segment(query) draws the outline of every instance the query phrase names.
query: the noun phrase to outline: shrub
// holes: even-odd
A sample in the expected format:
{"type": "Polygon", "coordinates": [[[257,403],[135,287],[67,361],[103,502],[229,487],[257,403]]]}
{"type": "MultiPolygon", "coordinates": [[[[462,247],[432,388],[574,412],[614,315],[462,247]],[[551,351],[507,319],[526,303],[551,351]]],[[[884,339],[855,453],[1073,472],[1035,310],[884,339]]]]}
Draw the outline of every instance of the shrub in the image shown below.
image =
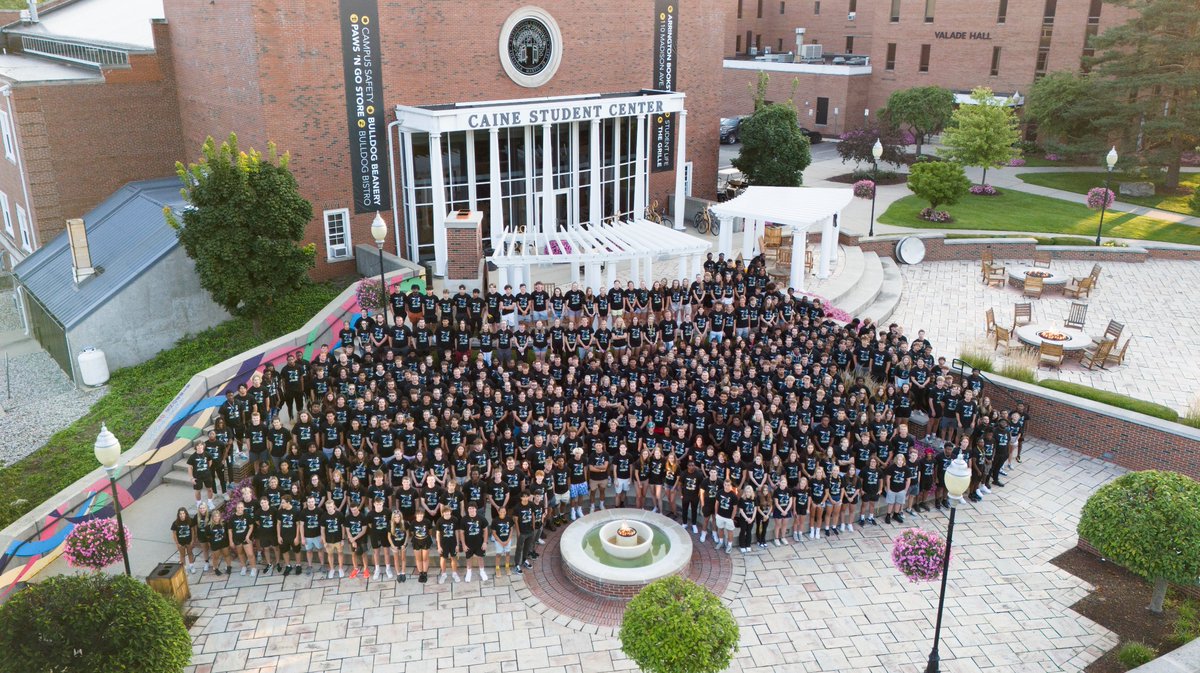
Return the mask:
{"type": "Polygon", "coordinates": [[[929,202],[931,208],[936,209],[942,205],[952,205],[966,194],[971,185],[961,165],[953,162],[939,162],[933,163],[923,162],[912,165],[907,183],[910,190],[921,199],[929,202]]]}
{"type": "Polygon", "coordinates": [[[997,196],[1001,193],[990,184],[981,184],[979,185],[972,185],[969,190],[969,194],[980,196],[997,196]]]}
{"type": "Polygon", "coordinates": [[[1018,157],[1014,157],[1009,160],[1007,165],[1011,167],[1021,167],[1026,165],[1026,160],[1022,158],[1018,157]]]}
{"type": "Polygon", "coordinates": [[[1152,612],[1161,613],[1169,581],[1192,585],[1200,575],[1200,483],[1181,473],[1165,471],[1140,471],[1125,474],[1097,490],[1084,504],[1077,527],[1078,535],[1115,563],[1155,584],[1149,608],[1152,612]]]}
{"type": "Polygon", "coordinates": [[[1043,156],[1046,161],[1054,162],[1061,161],[1062,157],[1058,154],[1054,153],[1048,153],[1043,156]]]}
{"type": "Polygon", "coordinates": [[[954,221],[952,216],[946,211],[936,210],[932,208],[925,208],[920,211],[919,216],[920,219],[936,223],[949,223],[954,221]]]}
{"type": "Polygon", "coordinates": [[[1168,640],[1176,645],[1180,646],[1200,637],[1200,606],[1196,601],[1188,599],[1181,602],[1176,608],[1176,618],[1172,626],[1172,632],[1168,640]]]}
{"type": "Polygon", "coordinates": [[[874,182],[865,178],[854,183],[853,188],[854,196],[863,199],[869,199],[873,198],[875,194],[876,186],[874,182]]]}
{"type": "Polygon", "coordinates": [[[1036,371],[1038,360],[1037,355],[1029,351],[1022,351],[1022,353],[1010,355],[996,373],[1002,376],[1034,385],[1038,382],[1036,371]]]}
{"type": "Polygon", "coordinates": [[[54,576],[28,587],[12,596],[0,609],[0,673],[26,673],[30,671],[55,671],[61,673],[91,673],[95,671],[172,673],[184,670],[191,660],[192,643],[179,609],[167,599],[131,576],[96,574],[54,576]]]}
{"type": "Polygon", "coordinates": [[[1200,428],[1200,395],[1196,395],[1191,402],[1187,411],[1180,421],[1184,424],[1193,427],[1200,428]]]}
{"type": "Polygon", "coordinates": [[[916,528],[903,530],[894,540],[891,555],[893,565],[911,582],[928,582],[940,579],[946,551],[946,541],[936,533],[916,528]]]}
{"type": "Polygon", "coordinates": [[[850,174],[855,181],[866,180],[874,182],[877,181],[892,181],[897,179],[898,175],[895,171],[887,170],[881,170],[877,171],[869,169],[857,168],[850,174]]]}
{"type": "Polygon", "coordinates": [[[1048,379],[1038,382],[1041,386],[1076,396],[1163,419],[1172,422],[1178,421],[1178,413],[1172,409],[1163,405],[1134,398],[1080,384],[1054,379],[1048,379]]]}
{"type": "Polygon", "coordinates": [[[131,537],[127,527],[119,528],[115,518],[99,518],[80,523],[68,535],[65,541],[64,555],[69,565],[76,568],[83,568],[98,571],[121,560],[120,531],[122,531],[127,545],[131,537]]]}
{"type": "Polygon", "coordinates": [[[1189,202],[1189,207],[1192,212],[1200,214],[1200,186],[1199,186],[1193,190],[1192,196],[1189,202]]]}
{"type": "Polygon", "coordinates": [[[703,587],[677,576],[672,576],[651,583],[639,592],[627,606],[619,634],[623,652],[646,673],[716,673],[727,668],[738,647],[739,629],[731,613],[716,596],[703,587]]]}
{"type": "Polygon", "coordinates": [[[1131,670],[1150,662],[1158,656],[1157,650],[1141,642],[1128,642],[1122,646],[1118,653],[1117,657],[1120,664],[1127,670],[1131,670]]]}
{"type": "Polygon", "coordinates": [[[993,351],[984,343],[970,344],[963,347],[960,353],[959,359],[974,369],[986,372],[994,372],[994,358],[993,351]]]}
{"type": "Polygon", "coordinates": [[[1086,203],[1088,207],[1097,210],[1110,207],[1116,198],[1113,190],[1102,187],[1096,187],[1089,190],[1087,194],[1086,203]]]}

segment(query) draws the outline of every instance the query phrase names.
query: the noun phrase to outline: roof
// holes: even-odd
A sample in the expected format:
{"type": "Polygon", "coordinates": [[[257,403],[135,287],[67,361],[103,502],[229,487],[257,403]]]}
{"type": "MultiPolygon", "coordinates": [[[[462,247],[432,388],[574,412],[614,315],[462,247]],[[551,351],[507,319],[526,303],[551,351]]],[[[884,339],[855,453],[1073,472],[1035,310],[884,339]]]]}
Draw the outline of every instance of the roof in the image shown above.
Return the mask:
{"type": "Polygon", "coordinates": [[[103,81],[102,77],[98,71],[71,66],[45,59],[14,53],[0,54],[0,77],[10,81],[23,83],[90,80],[103,81]]]}
{"type": "Polygon", "coordinates": [[[787,225],[803,229],[823,221],[842,211],[853,199],[853,190],[849,188],[821,188],[750,186],[742,193],[733,199],[712,206],[713,213],[725,217],[741,217],[787,225]]]}
{"type": "Polygon", "coordinates": [[[175,248],[178,244],[177,234],[163,216],[164,205],[181,212],[186,205],[181,195],[178,178],[172,177],[129,183],[113,194],[84,216],[92,263],[98,273],[77,286],[74,282],[71,251],[65,231],[15,266],[14,273],[24,287],[38,299],[52,315],[68,329],[83,320],[175,248]]]}
{"type": "Polygon", "coordinates": [[[62,37],[94,44],[119,46],[140,50],[154,50],[154,45],[151,24],[152,19],[165,19],[163,0],[79,0],[39,11],[39,22],[35,24],[15,24],[7,29],[9,33],[62,37]]]}
{"type": "Polygon", "coordinates": [[[614,262],[648,257],[657,258],[703,254],[712,247],[709,241],[642,219],[638,220],[592,223],[585,227],[574,225],[550,234],[541,233],[534,228],[518,232],[507,230],[492,240],[496,251],[488,260],[499,267],[507,267],[559,263],[614,262]]]}

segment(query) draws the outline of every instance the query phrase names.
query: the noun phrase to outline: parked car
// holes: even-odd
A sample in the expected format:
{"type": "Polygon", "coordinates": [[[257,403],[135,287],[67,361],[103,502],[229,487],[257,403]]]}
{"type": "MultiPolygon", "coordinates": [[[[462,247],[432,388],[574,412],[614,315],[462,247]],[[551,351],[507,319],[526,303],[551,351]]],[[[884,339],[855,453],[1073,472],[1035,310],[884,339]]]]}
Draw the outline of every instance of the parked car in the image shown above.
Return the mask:
{"type": "Polygon", "coordinates": [[[816,144],[822,142],[823,139],[821,133],[803,126],[800,126],[800,130],[807,136],[811,144],[816,144]]]}
{"type": "Polygon", "coordinates": [[[745,116],[737,116],[739,117],[721,118],[720,123],[720,143],[725,144],[736,144],[739,139],[740,124],[745,118],[745,116]]]}

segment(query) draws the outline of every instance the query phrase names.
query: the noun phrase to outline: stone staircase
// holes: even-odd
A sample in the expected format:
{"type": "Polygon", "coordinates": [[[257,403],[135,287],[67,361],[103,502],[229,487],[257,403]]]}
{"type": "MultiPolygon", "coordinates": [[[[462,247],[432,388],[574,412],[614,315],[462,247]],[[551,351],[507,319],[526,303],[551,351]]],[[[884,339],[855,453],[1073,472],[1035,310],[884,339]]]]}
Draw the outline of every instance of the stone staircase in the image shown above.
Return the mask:
{"type": "Polygon", "coordinates": [[[884,324],[896,309],[904,285],[897,264],[891,258],[881,257],[873,252],[864,252],[861,248],[852,246],[840,246],[838,266],[828,280],[814,280],[805,289],[823,297],[831,304],[855,317],[870,318],[878,324],[884,324]]]}

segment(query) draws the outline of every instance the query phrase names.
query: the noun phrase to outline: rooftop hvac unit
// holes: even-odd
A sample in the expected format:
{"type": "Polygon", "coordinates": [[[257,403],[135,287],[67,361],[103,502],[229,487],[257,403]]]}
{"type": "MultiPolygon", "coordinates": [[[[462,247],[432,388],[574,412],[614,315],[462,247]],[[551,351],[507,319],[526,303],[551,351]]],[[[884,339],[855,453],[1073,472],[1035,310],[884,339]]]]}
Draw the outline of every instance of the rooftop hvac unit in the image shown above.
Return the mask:
{"type": "Polygon", "coordinates": [[[769,55],[773,52],[772,51],[771,47],[767,46],[764,49],[764,53],[765,55],[769,55]]]}
{"type": "Polygon", "coordinates": [[[807,44],[801,46],[799,56],[800,60],[819,60],[823,58],[823,47],[819,44],[807,44]]]}
{"type": "Polygon", "coordinates": [[[856,12],[849,12],[847,16],[847,21],[852,21],[856,19],[856,12]]]}
{"type": "Polygon", "coordinates": [[[758,51],[757,47],[751,46],[748,49],[748,54],[751,56],[756,56],[758,55],[758,51]]]}

